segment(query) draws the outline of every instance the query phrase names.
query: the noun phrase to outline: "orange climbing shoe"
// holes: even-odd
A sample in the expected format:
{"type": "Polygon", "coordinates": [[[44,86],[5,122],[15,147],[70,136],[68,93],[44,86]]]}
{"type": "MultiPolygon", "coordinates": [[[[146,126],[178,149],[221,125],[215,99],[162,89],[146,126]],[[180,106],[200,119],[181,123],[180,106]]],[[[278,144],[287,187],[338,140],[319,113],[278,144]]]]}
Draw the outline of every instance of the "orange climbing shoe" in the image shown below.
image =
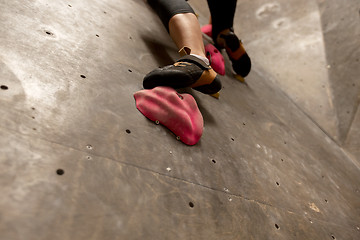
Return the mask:
{"type": "Polygon", "coordinates": [[[167,86],[171,87],[175,89],[180,88],[190,87],[196,90],[206,94],[214,94],[220,91],[222,87],[220,80],[215,71],[203,61],[196,57],[191,55],[185,55],[172,65],[170,65],[160,68],[156,69],[152,71],[146,75],[143,81],[143,85],[145,89],[151,89],[158,86],[167,86]]]}
{"type": "Polygon", "coordinates": [[[249,73],[251,69],[251,61],[243,46],[242,42],[238,38],[232,30],[229,31],[231,32],[224,33],[220,33],[217,39],[217,43],[216,45],[218,49],[225,48],[226,51],[232,63],[233,70],[234,70],[236,74],[240,75],[242,78],[246,77],[249,73]]]}

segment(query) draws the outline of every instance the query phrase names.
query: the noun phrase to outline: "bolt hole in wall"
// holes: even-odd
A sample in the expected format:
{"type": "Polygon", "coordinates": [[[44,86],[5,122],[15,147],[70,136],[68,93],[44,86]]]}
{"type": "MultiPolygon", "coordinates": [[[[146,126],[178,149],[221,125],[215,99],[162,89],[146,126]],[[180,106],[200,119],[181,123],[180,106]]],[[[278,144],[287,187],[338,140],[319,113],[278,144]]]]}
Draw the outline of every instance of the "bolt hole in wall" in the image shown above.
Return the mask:
{"type": "Polygon", "coordinates": [[[53,36],[54,35],[51,31],[45,30],[45,33],[50,36],[53,36]]]}
{"type": "Polygon", "coordinates": [[[193,202],[189,202],[189,206],[190,208],[194,208],[194,203],[193,202]]]}
{"type": "Polygon", "coordinates": [[[87,77],[84,75],[80,75],[80,77],[85,79],[87,77]]]}
{"type": "Polygon", "coordinates": [[[131,132],[131,130],[127,129],[126,128],[126,133],[130,134],[131,132]]]}
{"type": "Polygon", "coordinates": [[[0,88],[3,90],[8,90],[8,86],[4,85],[1,85],[0,88]]]}
{"type": "Polygon", "coordinates": [[[280,228],[281,227],[277,224],[275,224],[275,228],[279,230],[280,228]]]}
{"type": "Polygon", "coordinates": [[[337,238],[333,235],[331,235],[332,240],[333,239],[335,239],[337,238]]]}
{"type": "Polygon", "coordinates": [[[214,160],[213,158],[212,161],[215,165],[216,161],[215,158],[214,160]]]}
{"type": "Polygon", "coordinates": [[[57,169],[56,172],[58,175],[62,175],[66,172],[62,169],[57,169]]]}

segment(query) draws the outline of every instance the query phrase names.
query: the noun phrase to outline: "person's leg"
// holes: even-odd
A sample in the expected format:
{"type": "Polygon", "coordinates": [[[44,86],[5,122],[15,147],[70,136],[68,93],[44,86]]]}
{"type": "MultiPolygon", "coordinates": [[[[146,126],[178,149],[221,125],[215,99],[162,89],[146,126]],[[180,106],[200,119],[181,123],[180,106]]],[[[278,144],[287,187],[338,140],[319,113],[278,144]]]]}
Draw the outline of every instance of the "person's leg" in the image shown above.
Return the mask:
{"type": "Polygon", "coordinates": [[[236,8],[237,0],[225,0],[221,1],[217,0],[207,0],[208,2],[209,9],[211,14],[212,28],[212,35],[215,43],[217,41],[216,37],[218,36],[220,32],[225,30],[229,30],[233,28],[233,24],[235,12],[236,8]]]}
{"type": "Polygon", "coordinates": [[[177,14],[172,17],[169,22],[169,33],[177,47],[180,49],[185,46],[190,48],[192,53],[201,56],[205,58],[205,53],[203,41],[199,23],[196,16],[191,13],[186,13],[184,14],[177,14]]]}
{"type": "Polygon", "coordinates": [[[205,57],[203,42],[199,23],[191,6],[184,0],[148,0],[149,5],[153,8],[160,18],[163,24],[169,33],[174,42],[179,50],[185,46],[191,49],[191,53],[205,57]]]}
{"type": "Polygon", "coordinates": [[[195,15],[193,10],[185,0],[149,0],[148,2],[158,15],[178,48],[181,55],[185,55],[176,62],[175,64],[154,70],[145,76],[143,84],[144,88],[149,89],[158,86],[170,86],[174,88],[191,87],[204,93],[211,94],[218,92],[221,88],[221,84],[214,70],[210,67],[205,55],[204,47],[199,23],[195,15]]]}
{"type": "Polygon", "coordinates": [[[224,1],[214,0],[207,0],[209,7],[211,15],[212,25],[212,37],[216,46],[219,48],[225,48],[227,52],[232,63],[233,68],[236,73],[242,77],[247,76],[250,71],[251,67],[251,61],[243,46],[241,42],[235,34],[233,28],[233,24],[237,1],[238,0],[228,0],[224,1]]]}

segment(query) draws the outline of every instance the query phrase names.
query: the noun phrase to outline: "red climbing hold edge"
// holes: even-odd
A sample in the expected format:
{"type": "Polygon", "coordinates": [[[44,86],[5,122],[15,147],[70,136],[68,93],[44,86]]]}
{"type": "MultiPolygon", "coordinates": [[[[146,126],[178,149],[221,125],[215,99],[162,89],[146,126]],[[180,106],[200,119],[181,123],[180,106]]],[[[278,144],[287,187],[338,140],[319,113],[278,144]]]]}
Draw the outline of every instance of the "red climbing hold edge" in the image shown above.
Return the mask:
{"type": "Polygon", "coordinates": [[[203,130],[203,118],[195,100],[190,94],[179,94],[173,88],[160,86],[149,90],[143,90],[139,91],[134,94],[137,109],[146,117],[152,121],[162,124],[174,133],[177,137],[177,139],[188,145],[195,145],[201,138],[203,130]]]}
{"type": "Polygon", "coordinates": [[[205,48],[206,56],[208,59],[210,63],[212,68],[214,69],[214,71],[221,75],[225,75],[225,62],[223,57],[220,51],[213,45],[209,43],[210,44],[205,45],[205,48]]]}

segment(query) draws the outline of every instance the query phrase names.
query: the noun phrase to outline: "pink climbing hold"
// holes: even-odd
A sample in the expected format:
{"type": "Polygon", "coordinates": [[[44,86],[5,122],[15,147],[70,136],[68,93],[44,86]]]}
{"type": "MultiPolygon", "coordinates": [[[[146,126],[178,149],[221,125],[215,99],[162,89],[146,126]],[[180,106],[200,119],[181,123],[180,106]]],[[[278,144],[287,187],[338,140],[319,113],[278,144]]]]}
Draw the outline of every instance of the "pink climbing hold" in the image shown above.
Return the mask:
{"type": "Polygon", "coordinates": [[[205,34],[210,37],[212,37],[212,24],[209,24],[205,25],[201,27],[201,31],[205,34]]]}
{"type": "Polygon", "coordinates": [[[205,47],[206,57],[208,58],[212,68],[214,69],[214,71],[221,75],[225,75],[225,62],[223,57],[221,53],[215,46],[211,44],[207,44],[205,47]]]}
{"type": "Polygon", "coordinates": [[[154,122],[159,123],[165,126],[170,130],[178,137],[180,138],[179,140],[188,145],[195,145],[201,138],[203,130],[203,118],[194,98],[189,94],[179,94],[173,88],[161,86],[148,90],[143,90],[139,91],[134,94],[137,109],[146,117],[154,122]]]}

